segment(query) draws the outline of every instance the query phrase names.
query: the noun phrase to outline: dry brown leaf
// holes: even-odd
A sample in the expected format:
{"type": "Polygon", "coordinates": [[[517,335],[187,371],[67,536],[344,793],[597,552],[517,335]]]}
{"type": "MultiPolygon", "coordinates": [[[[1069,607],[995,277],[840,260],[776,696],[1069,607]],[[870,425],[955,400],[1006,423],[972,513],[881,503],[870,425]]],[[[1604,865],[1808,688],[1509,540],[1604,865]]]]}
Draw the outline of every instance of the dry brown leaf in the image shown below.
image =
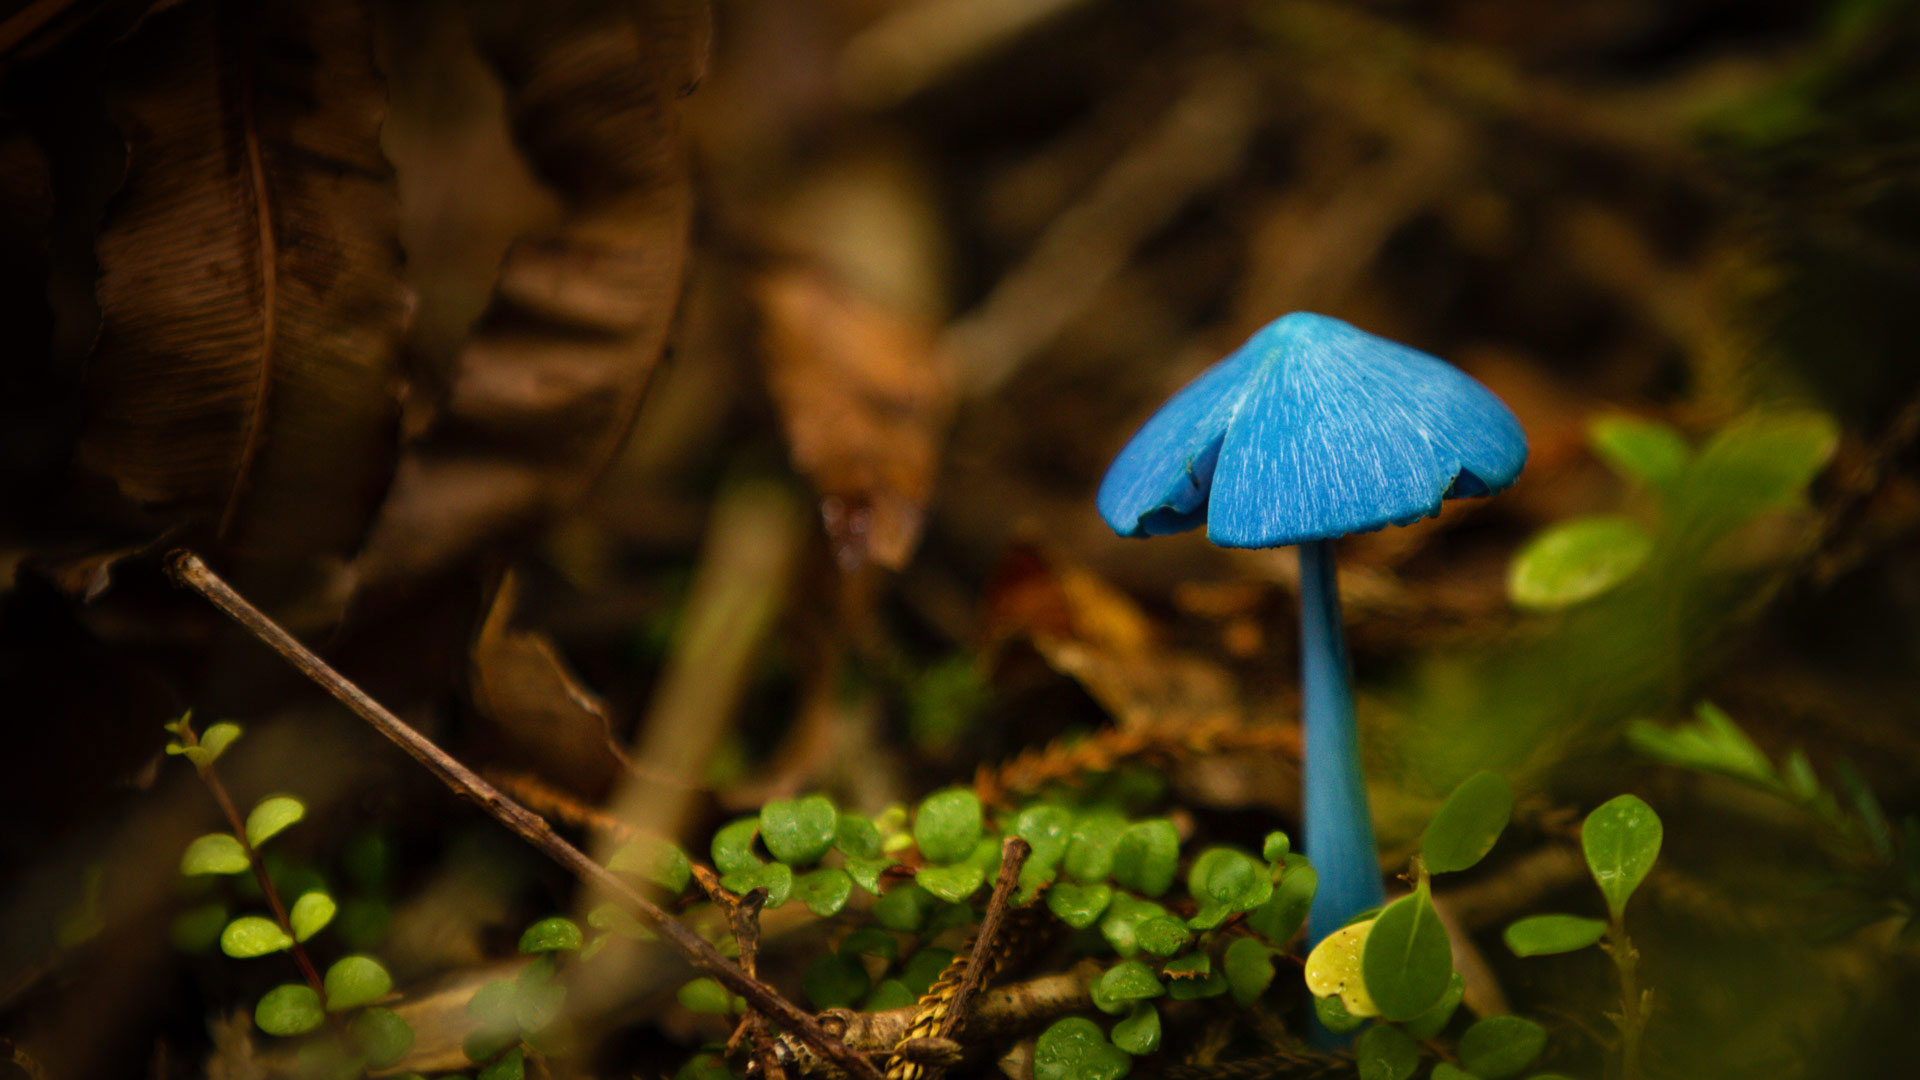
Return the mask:
{"type": "Polygon", "coordinates": [[[986,623],[989,640],[1026,637],[1052,668],[1080,683],[1124,727],[1184,722],[1198,724],[1245,718],[1235,681],[1226,669],[1200,656],[1171,649],[1162,642],[1144,613],[1128,598],[1087,569],[1053,563],[1032,548],[1018,548],[1008,555],[989,593],[986,623]]]}
{"type": "Polygon", "coordinates": [[[449,387],[425,433],[407,448],[357,569],[362,593],[445,572],[486,549],[525,533],[573,505],[619,449],[665,342],[683,278],[692,205],[677,98],[700,70],[705,5],[697,0],[665,0],[639,5],[567,1],[492,8],[476,36],[505,81],[511,126],[534,171],[559,196],[565,213],[558,225],[521,238],[505,257],[490,305],[454,364],[449,387]]]}
{"type": "Polygon", "coordinates": [[[578,680],[551,641],[542,633],[515,629],[510,625],[518,594],[516,578],[508,574],[497,591],[470,656],[470,685],[475,707],[495,724],[506,751],[501,757],[515,761],[596,800],[606,795],[623,766],[611,740],[607,704],[578,680]]]}
{"type": "Polygon", "coordinates": [[[953,408],[954,385],[929,329],[829,279],[825,272],[789,266],[762,274],[754,286],[762,322],[761,352],[795,467],[811,480],[820,497],[820,510],[842,568],[851,569],[870,559],[893,570],[904,567],[918,543],[953,408]]]}
{"type": "Polygon", "coordinates": [[[346,557],[357,546],[390,472],[398,417],[396,360],[411,304],[399,277],[394,184],[378,140],[386,93],[371,59],[371,21],[360,3],[222,3],[200,0],[155,15],[113,57],[105,96],[128,138],[128,174],[97,243],[102,333],[89,373],[90,409],[79,459],[146,508],[211,529],[241,551],[282,563],[322,554],[346,557]]]}

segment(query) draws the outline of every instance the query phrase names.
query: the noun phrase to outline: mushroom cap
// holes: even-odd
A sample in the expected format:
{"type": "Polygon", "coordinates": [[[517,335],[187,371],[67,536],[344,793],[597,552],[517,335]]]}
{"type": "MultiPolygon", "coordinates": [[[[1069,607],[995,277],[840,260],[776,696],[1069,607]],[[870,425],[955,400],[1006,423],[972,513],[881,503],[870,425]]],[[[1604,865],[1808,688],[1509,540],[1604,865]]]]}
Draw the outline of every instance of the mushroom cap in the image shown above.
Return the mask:
{"type": "Polygon", "coordinates": [[[1165,535],[1205,525],[1213,544],[1242,548],[1279,547],[1403,524],[1436,514],[1446,498],[1492,494],[1515,481],[1527,457],[1526,437],[1513,413],[1483,385],[1442,360],[1326,316],[1296,311],[1267,325],[1170,399],[1121,450],[1102,481],[1096,504],[1107,523],[1123,536],[1165,535]]]}

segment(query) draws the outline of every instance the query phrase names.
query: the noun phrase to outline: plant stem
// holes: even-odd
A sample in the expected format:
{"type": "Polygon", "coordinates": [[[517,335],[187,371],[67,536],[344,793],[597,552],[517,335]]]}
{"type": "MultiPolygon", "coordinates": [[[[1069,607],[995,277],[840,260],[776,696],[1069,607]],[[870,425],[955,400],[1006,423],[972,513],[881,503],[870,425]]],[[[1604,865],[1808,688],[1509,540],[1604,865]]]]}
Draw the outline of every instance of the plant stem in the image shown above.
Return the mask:
{"type": "Polygon", "coordinates": [[[1627,934],[1623,922],[1617,918],[1609,924],[1604,950],[1613,958],[1620,989],[1621,1009],[1617,1022],[1621,1035],[1620,1056],[1617,1073],[1619,1080],[1637,1080],[1639,1073],[1639,1050],[1646,1022],[1649,991],[1640,990],[1637,979],[1638,953],[1627,934]]]}
{"type": "Polygon", "coordinates": [[[1312,861],[1320,882],[1309,914],[1308,943],[1316,943],[1356,914],[1383,902],[1384,894],[1364,780],[1331,540],[1299,544],[1300,581],[1302,722],[1304,730],[1303,779],[1304,854],[1312,861]]]}
{"type": "Polygon", "coordinates": [[[177,549],[167,557],[168,572],[180,583],[202,595],[402,749],[450,789],[473,802],[515,834],[580,879],[596,886],[650,927],[697,968],[706,972],[849,1074],[864,1080],[883,1080],[874,1064],[822,1029],[816,1019],[721,955],[712,945],[558,834],[545,820],[508,797],[386,709],[241,596],[191,552],[177,549]]]}

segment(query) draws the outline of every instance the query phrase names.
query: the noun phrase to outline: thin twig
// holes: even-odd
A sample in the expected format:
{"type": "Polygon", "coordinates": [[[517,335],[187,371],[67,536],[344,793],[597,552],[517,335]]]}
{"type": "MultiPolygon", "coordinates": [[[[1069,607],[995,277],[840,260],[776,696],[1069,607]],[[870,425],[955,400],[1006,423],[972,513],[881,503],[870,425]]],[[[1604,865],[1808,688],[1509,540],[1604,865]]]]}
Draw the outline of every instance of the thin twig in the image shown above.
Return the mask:
{"type": "Polygon", "coordinates": [[[237,593],[194,553],[180,549],[167,557],[168,572],[183,585],[198,592],[406,752],[456,794],[465,797],[569,872],[605,891],[692,963],[850,1074],[868,1080],[882,1080],[873,1064],[822,1029],[814,1017],[792,1004],[771,987],[747,973],[623,880],[564,839],[542,818],[515,802],[391,713],[237,593]]]}
{"type": "Polygon", "coordinates": [[[952,999],[938,1033],[941,1038],[955,1039],[965,1019],[973,996],[980,990],[997,966],[994,960],[1001,928],[1007,915],[1020,873],[1032,851],[1030,844],[1021,837],[1013,836],[1003,840],[1001,865],[980,927],[972,944],[969,965],[952,999]]]}
{"type": "MultiPolygon", "coordinates": [[[[769,893],[763,886],[742,895],[727,889],[711,869],[695,864],[692,869],[696,881],[712,901],[726,915],[739,952],[739,965],[750,975],[758,978],[757,957],[760,940],[759,914],[769,893]]],[[[754,1009],[748,1008],[725,1045],[725,1053],[730,1058],[737,1054],[742,1043],[751,1043],[758,1074],[768,1080],[785,1080],[785,1071],[779,1060],[762,1014],[754,1009]]]]}

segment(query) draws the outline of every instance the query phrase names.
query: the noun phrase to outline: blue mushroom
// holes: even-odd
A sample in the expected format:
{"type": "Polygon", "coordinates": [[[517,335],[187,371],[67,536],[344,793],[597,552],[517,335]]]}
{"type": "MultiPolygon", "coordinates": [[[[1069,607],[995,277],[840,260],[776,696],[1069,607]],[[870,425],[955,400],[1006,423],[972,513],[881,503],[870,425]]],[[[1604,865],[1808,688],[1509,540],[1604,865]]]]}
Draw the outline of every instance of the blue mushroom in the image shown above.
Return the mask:
{"type": "Polygon", "coordinates": [[[1235,548],[1299,547],[1304,747],[1304,846],[1320,877],[1307,931],[1312,944],[1384,898],[1363,777],[1335,575],[1333,539],[1435,515],[1446,498],[1492,494],[1515,481],[1527,457],[1526,437],[1512,412],[1482,385],[1444,361],[1322,315],[1298,312],[1273,321],[1175,395],[1123,447],[1100,485],[1096,504],[1107,523],[1123,537],[1165,535],[1205,525],[1212,543],[1235,548]]]}

